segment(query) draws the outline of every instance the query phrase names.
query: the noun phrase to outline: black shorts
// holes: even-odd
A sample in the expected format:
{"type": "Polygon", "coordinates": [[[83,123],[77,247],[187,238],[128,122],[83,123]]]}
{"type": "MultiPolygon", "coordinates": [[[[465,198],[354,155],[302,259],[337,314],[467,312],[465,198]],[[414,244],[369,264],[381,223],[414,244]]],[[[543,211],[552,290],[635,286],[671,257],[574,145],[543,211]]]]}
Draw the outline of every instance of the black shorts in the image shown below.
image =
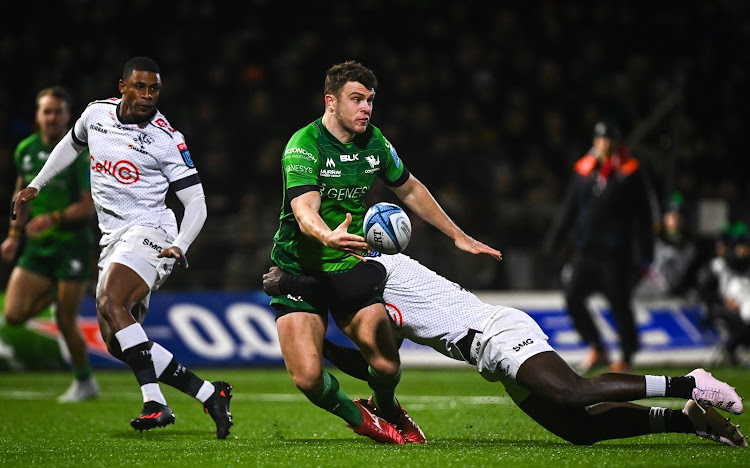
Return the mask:
{"type": "Polygon", "coordinates": [[[327,319],[328,311],[337,322],[348,318],[355,313],[364,308],[377,303],[385,303],[382,296],[385,282],[386,272],[384,266],[378,262],[372,261],[359,263],[349,270],[339,272],[323,273],[318,277],[321,281],[321,287],[316,295],[312,297],[294,297],[294,302],[289,301],[279,302],[272,304],[276,312],[276,319],[289,313],[298,312],[316,313],[327,319]]]}

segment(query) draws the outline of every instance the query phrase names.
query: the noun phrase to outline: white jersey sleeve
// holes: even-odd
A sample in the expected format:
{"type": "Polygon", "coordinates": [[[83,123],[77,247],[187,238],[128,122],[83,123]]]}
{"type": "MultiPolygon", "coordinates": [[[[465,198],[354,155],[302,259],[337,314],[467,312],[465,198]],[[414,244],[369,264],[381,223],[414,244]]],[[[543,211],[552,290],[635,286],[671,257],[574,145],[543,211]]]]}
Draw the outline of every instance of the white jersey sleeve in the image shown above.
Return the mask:
{"type": "Polygon", "coordinates": [[[182,134],[171,126],[164,116],[158,110],[148,123],[135,124],[122,122],[118,116],[120,98],[91,102],[74,126],[73,136],[75,143],[89,146],[91,169],[91,190],[102,235],[101,244],[105,245],[118,240],[123,233],[132,226],[137,225],[163,229],[171,242],[177,236],[178,230],[175,215],[165,204],[168,188],[178,191],[201,182],[182,134]]]}
{"type": "Polygon", "coordinates": [[[394,322],[398,333],[403,337],[423,345],[429,346],[447,356],[460,360],[465,360],[457,345],[458,341],[466,335],[470,330],[481,331],[494,315],[503,308],[484,303],[477,296],[455,283],[439,275],[406,255],[383,255],[369,259],[380,262],[385,267],[387,274],[383,297],[386,303],[386,307],[394,322]]]}

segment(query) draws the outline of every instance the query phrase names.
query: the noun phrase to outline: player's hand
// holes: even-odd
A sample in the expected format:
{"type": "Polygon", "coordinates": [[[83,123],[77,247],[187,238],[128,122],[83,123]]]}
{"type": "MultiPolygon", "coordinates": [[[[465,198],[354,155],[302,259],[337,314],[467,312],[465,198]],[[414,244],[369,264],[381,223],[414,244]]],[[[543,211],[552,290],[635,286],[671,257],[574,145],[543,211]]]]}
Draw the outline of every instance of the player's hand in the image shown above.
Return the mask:
{"type": "Polygon", "coordinates": [[[325,243],[327,247],[342,251],[363,260],[362,255],[367,252],[368,247],[364,237],[349,233],[348,229],[352,221],[352,217],[351,213],[347,213],[345,220],[334,230],[327,236],[325,243]]]}
{"type": "Polygon", "coordinates": [[[14,220],[17,218],[17,214],[20,212],[22,205],[34,199],[38,196],[39,191],[35,188],[31,187],[26,187],[17,193],[14,197],[11,203],[10,208],[11,219],[14,220]]]}
{"type": "Polygon", "coordinates": [[[456,247],[467,252],[475,254],[488,254],[500,262],[502,259],[502,255],[500,251],[490,247],[483,243],[478,241],[467,235],[463,235],[455,240],[456,247]]]}
{"type": "Polygon", "coordinates": [[[165,258],[163,257],[175,258],[176,264],[186,269],[189,268],[188,262],[186,256],[179,247],[174,246],[170,246],[157,255],[158,258],[165,258]]]}
{"type": "Polygon", "coordinates": [[[4,262],[12,263],[16,256],[20,242],[17,237],[9,237],[5,239],[0,247],[0,253],[4,262]]]}
{"type": "Polygon", "coordinates": [[[37,237],[39,236],[54,226],[56,223],[53,217],[49,214],[45,214],[32,218],[26,225],[25,230],[26,234],[30,237],[37,237]]]}
{"type": "Polygon", "coordinates": [[[267,273],[263,274],[263,288],[266,294],[270,296],[273,296],[282,294],[280,288],[280,280],[283,274],[283,270],[277,266],[272,266],[267,273]]]}

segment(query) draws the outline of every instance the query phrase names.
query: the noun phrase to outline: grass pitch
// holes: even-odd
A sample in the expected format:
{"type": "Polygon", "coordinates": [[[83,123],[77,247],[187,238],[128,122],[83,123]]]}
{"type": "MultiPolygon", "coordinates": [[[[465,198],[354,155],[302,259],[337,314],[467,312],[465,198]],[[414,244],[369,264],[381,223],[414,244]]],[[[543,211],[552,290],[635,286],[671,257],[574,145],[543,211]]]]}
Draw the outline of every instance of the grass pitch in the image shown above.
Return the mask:
{"type": "MultiPolygon", "coordinates": [[[[102,393],[96,401],[59,405],[54,399],[67,388],[71,377],[67,372],[0,373],[0,466],[78,467],[83,466],[118,467],[122,466],[305,467],[390,467],[603,466],[694,466],[729,467],[750,466],[750,450],[728,447],[688,435],[660,434],[603,442],[587,447],[573,446],[546,431],[521,412],[508,398],[501,385],[484,381],[472,367],[445,369],[405,369],[398,393],[400,400],[427,435],[427,445],[385,446],[353,433],[342,420],[314,406],[299,393],[283,369],[200,369],[196,373],[207,380],[227,380],[235,387],[231,408],[235,423],[227,440],[216,440],[214,423],[197,401],[169,387],[161,386],[176,417],[176,425],[140,433],[129,427],[129,421],[139,413],[143,403],[135,379],[127,369],[96,372],[102,393]]],[[[740,395],[750,396],[750,372],[746,369],[711,369],[717,377],[737,386],[740,395]]],[[[349,397],[366,397],[371,393],[367,385],[333,370],[349,397]]],[[[649,369],[640,373],[683,375],[692,369],[649,369]]],[[[683,407],[684,401],[650,400],[644,404],[674,408],[683,407]]],[[[732,420],[750,428],[750,410],[740,416],[732,416],[732,420]]]]}

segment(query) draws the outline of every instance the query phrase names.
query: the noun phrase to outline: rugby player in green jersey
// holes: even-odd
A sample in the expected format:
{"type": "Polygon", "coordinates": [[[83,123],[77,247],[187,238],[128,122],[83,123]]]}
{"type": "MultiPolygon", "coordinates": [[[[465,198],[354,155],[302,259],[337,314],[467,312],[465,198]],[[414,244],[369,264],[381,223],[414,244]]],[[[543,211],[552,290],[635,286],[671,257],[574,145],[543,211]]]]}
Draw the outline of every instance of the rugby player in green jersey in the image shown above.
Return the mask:
{"type": "MultiPolygon", "coordinates": [[[[73,369],[74,381],[66,392],[57,399],[63,403],[94,398],[98,393],[98,385],[92,374],[86,343],[82,333],[77,326],[77,319],[88,283],[93,277],[93,267],[95,240],[91,222],[95,212],[90,189],[88,152],[83,152],[72,166],[51,181],[47,190],[30,204],[28,209],[10,223],[10,230],[0,249],[4,261],[11,263],[17,260],[7,285],[4,312],[6,324],[21,325],[54,303],[56,322],[69,351],[73,369]]],[[[28,184],[41,169],[55,145],[66,133],[71,117],[71,96],[62,87],[50,87],[38,92],[36,120],[39,131],[20,142],[15,151],[14,159],[17,170],[16,193],[28,184]]]]}
{"type": "Polygon", "coordinates": [[[291,274],[307,274],[322,278],[331,288],[332,293],[324,299],[287,295],[274,296],[271,303],[275,310],[280,345],[287,369],[297,388],[314,404],[344,419],[355,432],[383,443],[425,442],[424,434],[398,403],[394,391],[400,379],[400,360],[380,289],[373,289],[364,294],[351,294],[351,281],[365,281],[381,271],[379,263],[362,261],[368,246],[361,234],[366,195],[377,178],[381,179],[412,211],[450,237],[458,248],[474,254],[485,253],[501,261],[501,253],[467,235],[449,218],[424,185],[407,170],[394,148],[378,129],[370,123],[377,80],[373,72],[357,62],[349,61],[332,66],[327,72],[324,89],[325,112],[323,116],[295,133],[288,142],[282,158],[284,188],[279,230],[275,236],[271,257],[274,263],[291,274]],[[329,310],[338,327],[360,348],[369,365],[369,384],[384,420],[380,419],[364,405],[354,402],[341,390],[335,377],[323,369],[322,350],[329,310]]]}

